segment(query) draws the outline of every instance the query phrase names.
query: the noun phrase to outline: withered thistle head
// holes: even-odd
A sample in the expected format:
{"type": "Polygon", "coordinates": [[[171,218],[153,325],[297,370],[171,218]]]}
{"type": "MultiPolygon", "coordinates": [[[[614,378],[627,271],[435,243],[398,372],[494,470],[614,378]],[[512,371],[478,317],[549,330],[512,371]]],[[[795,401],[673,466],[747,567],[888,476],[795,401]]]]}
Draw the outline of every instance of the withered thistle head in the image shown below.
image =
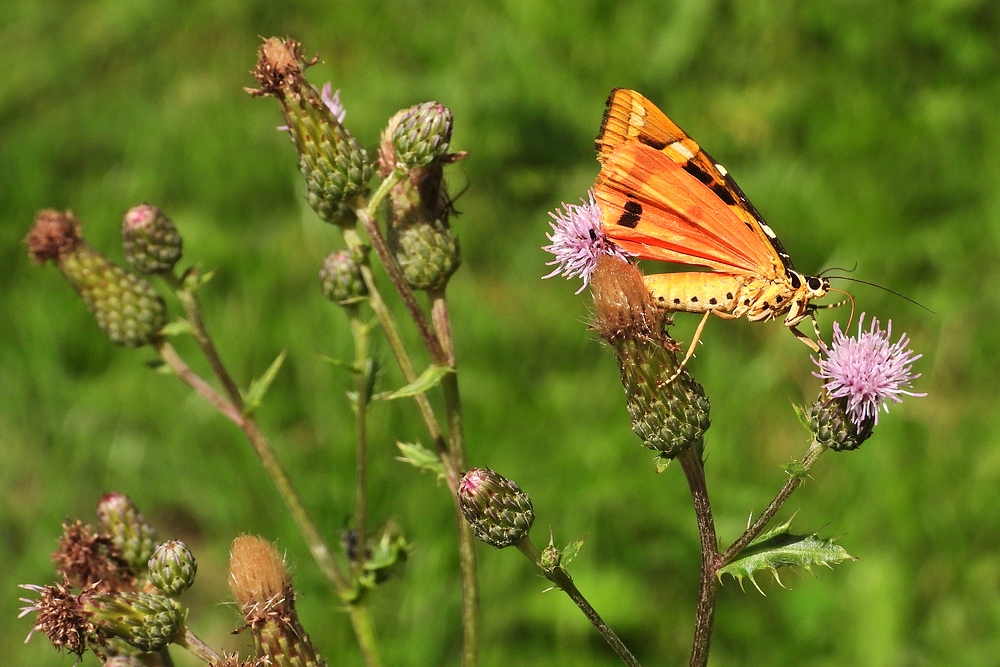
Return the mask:
{"type": "Polygon", "coordinates": [[[81,656],[92,645],[103,645],[106,640],[84,610],[77,595],[73,594],[70,582],[66,581],[58,585],[41,586],[30,584],[22,584],[20,588],[39,594],[38,600],[20,598],[26,605],[20,609],[19,619],[35,612],[35,623],[26,640],[27,642],[36,631],[45,634],[54,647],[60,650],[64,649],[81,656]]]}
{"type": "Polygon", "coordinates": [[[135,582],[135,578],[109,535],[98,533],[90,526],[77,521],[63,523],[63,535],[59,541],[59,548],[51,555],[58,573],[71,583],[81,588],[92,586],[98,591],[103,592],[133,589],[135,582]]]}
{"type": "Polygon", "coordinates": [[[49,261],[54,262],[83,300],[105,334],[116,344],[133,347],[149,344],[166,322],[166,307],[164,301],[150,284],[141,278],[122,269],[89,246],[82,237],[79,221],[72,213],[44,210],[37,215],[34,226],[25,240],[31,258],[38,263],[49,261]]]}
{"type": "Polygon", "coordinates": [[[679,347],[666,333],[667,313],[656,306],[643,282],[642,275],[631,262],[611,255],[600,255],[590,279],[595,308],[594,328],[615,351],[625,392],[633,431],[643,440],[643,445],[659,452],[662,459],[670,460],[689,447],[701,445],[704,432],[710,425],[708,400],[703,389],[685,370],[681,370],[676,354],[679,347]]]}

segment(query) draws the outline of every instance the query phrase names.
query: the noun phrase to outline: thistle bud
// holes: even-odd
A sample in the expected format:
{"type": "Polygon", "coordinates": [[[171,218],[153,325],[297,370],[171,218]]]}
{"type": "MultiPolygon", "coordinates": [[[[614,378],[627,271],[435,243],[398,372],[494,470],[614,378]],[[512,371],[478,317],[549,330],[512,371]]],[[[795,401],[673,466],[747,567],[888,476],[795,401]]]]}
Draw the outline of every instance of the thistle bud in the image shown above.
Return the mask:
{"type": "Polygon", "coordinates": [[[871,437],[875,423],[874,418],[867,418],[860,428],[853,420],[848,410],[846,398],[831,398],[822,393],[808,409],[806,413],[811,431],[817,444],[835,451],[850,451],[856,449],[865,441],[871,437]]]}
{"type": "Polygon", "coordinates": [[[91,621],[105,633],[122,639],[145,652],[155,652],[165,647],[184,631],[185,610],[174,600],[161,595],[144,593],[119,592],[114,594],[81,595],[80,600],[83,609],[91,621]]]}
{"type": "Polygon", "coordinates": [[[447,156],[452,133],[453,121],[452,112],[445,106],[436,102],[424,102],[397,113],[390,123],[390,137],[396,164],[409,169],[424,167],[447,156]]]}
{"type": "Polygon", "coordinates": [[[230,566],[230,588],[253,637],[258,658],[267,658],[274,667],[325,667],[326,663],[317,653],[299,620],[295,607],[295,597],[288,572],[282,556],[272,544],[260,537],[245,535],[235,539],[231,547],[230,566]]]}
{"type": "Polygon", "coordinates": [[[187,589],[193,584],[197,570],[197,562],[186,544],[180,541],[167,541],[157,546],[148,563],[149,577],[150,582],[164,595],[175,596],[187,589]]]}
{"type": "Polygon", "coordinates": [[[527,536],[534,520],[534,514],[529,496],[520,489],[517,484],[492,470],[484,468],[472,468],[464,475],[459,485],[458,496],[461,509],[477,538],[497,548],[504,548],[518,543],[527,536]]]}
{"type": "Polygon", "coordinates": [[[321,289],[325,297],[332,301],[341,305],[354,303],[368,296],[368,290],[363,278],[360,265],[349,250],[341,250],[334,252],[327,256],[319,273],[321,289]]]}
{"type": "Polygon", "coordinates": [[[247,90],[252,96],[271,96],[278,100],[286,122],[286,127],[299,155],[299,166],[307,185],[307,199],[322,220],[336,224],[353,224],[352,199],[366,193],[374,170],[365,150],[347,130],[316,89],[306,82],[304,69],[315,63],[317,59],[305,60],[297,40],[265,39],[258,52],[258,63],[252,72],[261,88],[247,90]]]}
{"type": "Polygon", "coordinates": [[[678,373],[677,344],[665,333],[666,313],[656,307],[644,285],[640,272],[629,261],[607,255],[598,259],[591,281],[595,305],[595,321],[593,326],[615,351],[626,396],[633,431],[643,440],[643,445],[659,452],[663,459],[672,459],[689,447],[701,445],[704,433],[710,425],[709,402],[702,387],[684,370],[678,373]]]}
{"type": "Polygon", "coordinates": [[[156,545],[155,532],[129,497],[121,493],[113,492],[105,495],[98,504],[97,513],[118,552],[135,574],[144,573],[156,545]]]}
{"type": "Polygon", "coordinates": [[[137,347],[149,344],[166,322],[166,309],[164,301],[151,285],[141,278],[123,270],[88,245],[81,235],[79,220],[69,212],[63,213],[46,209],[38,214],[34,226],[25,241],[32,259],[39,264],[49,259],[54,262],[81,297],[103,331],[116,344],[131,347],[137,347]]]}
{"type": "Polygon", "coordinates": [[[125,214],[121,233],[125,257],[135,270],[142,274],[170,273],[182,254],[182,238],[174,224],[160,209],[146,203],[132,208],[125,214]]]}

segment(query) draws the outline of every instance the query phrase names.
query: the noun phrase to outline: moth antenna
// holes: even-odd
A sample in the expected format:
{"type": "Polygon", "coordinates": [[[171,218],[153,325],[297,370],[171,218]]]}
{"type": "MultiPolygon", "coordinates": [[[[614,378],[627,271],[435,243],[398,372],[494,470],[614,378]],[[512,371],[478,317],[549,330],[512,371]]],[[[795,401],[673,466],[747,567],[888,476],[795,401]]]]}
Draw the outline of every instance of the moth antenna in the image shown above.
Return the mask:
{"type": "Polygon", "coordinates": [[[913,299],[891,289],[872,282],[845,276],[829,276],[829,279],[840,279],[863,284],[877,288],[892,294],[905,300],[919,307],[932,314],[936,314],[935,312],[913,299]]]}
{"type": "Polygon", "coordinates": [[[858,268],[856,263],[852,268],[848,269],[844,267],[830,267],[821,271],[818,276],[820,277],[824,276],[827,272],[834,271],[843,271],[848,273],[852,273],[858,268]]]}

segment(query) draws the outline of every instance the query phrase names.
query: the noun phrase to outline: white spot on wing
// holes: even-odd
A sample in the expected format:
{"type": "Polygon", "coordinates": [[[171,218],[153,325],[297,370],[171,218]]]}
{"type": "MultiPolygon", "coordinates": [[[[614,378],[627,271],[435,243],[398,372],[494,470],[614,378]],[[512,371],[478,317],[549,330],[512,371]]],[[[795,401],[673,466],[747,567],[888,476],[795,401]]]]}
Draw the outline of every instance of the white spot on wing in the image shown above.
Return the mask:
{"type": "Polygon", "coordinates": [[[716,162],[715,166],[719,172],[723,177],[727,176],[728,174],[727,170],[721,164],[717,163],[716,162]]]}
{"type": "Polygon", "coordinates": [[[762,229],[769,238],[775,239],[776,235],[774,231],[765,223],[761,222],[760,225],[762,229]]]}
{"type": "Polygon", "coordinates": [[[670,148],[674,149],[674,150],[687,159],[692,159],[695,155],[682,142],[678,141],[670,144],[670,148]]]}
{"type": "Polygon", "coordinates": [[[629,122],[630,126],[635,127],[644,127],[646,123],[644,118],[640,115],[634,112],[630,116],[629,122]]]}

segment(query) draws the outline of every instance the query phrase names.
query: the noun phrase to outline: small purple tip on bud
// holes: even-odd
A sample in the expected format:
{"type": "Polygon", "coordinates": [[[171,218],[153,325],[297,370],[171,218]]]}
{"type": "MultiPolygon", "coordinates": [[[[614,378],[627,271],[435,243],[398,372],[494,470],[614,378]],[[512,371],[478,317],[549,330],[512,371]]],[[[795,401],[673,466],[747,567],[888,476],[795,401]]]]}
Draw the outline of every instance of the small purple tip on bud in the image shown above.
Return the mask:
{"type": "Polygon", "coordinates": [[[630,256],[621,248],[608,239],[602,228],[600,211],[595,200],[594,191],[590,189],[587,200],[581,200],[582,205],[563,204],[561,209],[549,213],[555,222],[550,222],[552,233],[546,235],[551,243],[541,249],[553,254],[555,258],[545,265],[557,267],[543,278],[548,278],[563,274],[567,279],[580,276],[583,280],[583,285],[577,291],[578,295],[589,283],[599,258],[606,254],[628,260],[630,256]]]}
{"type": "Polygon", "coordinates": [[[826,381],[823,389],[827,398],[842,401],[848,415],[859,433],[877,424],[880,411],[888,412],[890,402],[900,403],[903,395],[919,397],[927,394],[911,392],[908,388],[921,375],[912,373],[912,364],[923,356],[908,349],[910,341],[904,332],[895,343],[891,343],[891,320],[883,331],[877,319],[873,319],[867,331],[863,327],[864,317],[863,313],[859,320],[857,337],[848,337],[835,322],[833,339],[830,346],[823,345],[824,356],[814,360],[820,370],[813,375],[826,381]]]}

